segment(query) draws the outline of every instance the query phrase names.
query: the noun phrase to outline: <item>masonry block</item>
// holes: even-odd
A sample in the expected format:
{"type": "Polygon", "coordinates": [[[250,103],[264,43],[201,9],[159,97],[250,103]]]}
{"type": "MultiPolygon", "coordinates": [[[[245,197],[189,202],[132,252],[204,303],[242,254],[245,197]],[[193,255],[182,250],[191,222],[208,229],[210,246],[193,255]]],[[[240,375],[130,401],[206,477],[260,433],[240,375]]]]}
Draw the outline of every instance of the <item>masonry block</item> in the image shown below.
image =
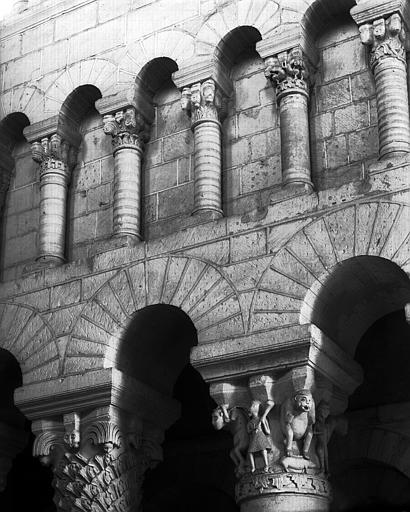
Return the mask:
{"type": "Polygon", "coordinates": [[[366,50],[358,36],[357,38],[340,43],[335,46],[328,47],[323,50],[323,75],[324,83],[343,76],[367,69],[366,56],[366,50]]]}
{"type": "Polygon", "coordinates": [[[71,37],[75,34],[83,31],[96,25],[97,21],[97,2],[92,2],[82,7],[72,10],[71,12],[65,13],[56,18],[55,25],[55,40],[63,39],[71,37]]]}
{"type": "Polygon", "coordinates": [[[281,150],[280,134],[280,130],[281,129],[277,128],[263,133],[257,134],[249,138],[250,147],[251,153],[251,160],[263,159],[271,155],[276,154],[280,154],[281,150]]]}
{"type": "Polygon", "coordinates": [[[163,158],[165,162],[181,157],[185,156],[193,151],[193,135],[190,129],[170,136],[163,138],[163,158]]]}
{"type": "Polygon", "coordinates": [[[37,232],[31,232],[24,235],[10,239],[8,242],[4,252],[4,267],[12,266],[23,261],[34,260],[37,254],[37,232]]]}
{"type": "Polygon", "coordinates": [[[232,238],[231,243],[231,262],[235,262],[259,256],[266,254],[266,230],[261,230],[232,238]]]}
{"type": "Polygon", "coordinates": [[[281,172],[280,155],[276,155],[247,165],[241,168],[241,182],[242,186],[241,190],[243,194],[249,193],[281,183],[282,179],[281,172]]]}
{"type": "Polygon", "coordinates": [[[346,165],[348,162],[348,156],[346,138],[344,135],[341,135],[328,140],[325,143],[327,159],[327,167],[331,169],[338,167],[340,165],[346,165]]]}
{"type": "Polygon", "coordinates": [[[267,80],[263,72],[259,72],[255,74],[236,81],[235,86],[235,104],[237,110],[244,110],[248,108],[260,106],[260,91],[266,88],[267,80]]]}
{"type": "Polygon", "coordinates": [[[46,22],[26,31],[22,35],[22,54],[28,53],[41,48],[50,44],[53,42],[54,34],[54,23],[47,20],[46,22]]]}
{"type": "Polygon", "coordinates": [[[352,97],[353,101],[359,100],[371,97],[375,95],[375,88],[374,79],[371,74],[369,70],[363,72],[352,76],[351,79],[351,87],[352,97]]]}
{"type": "Polygon", "coordinates": [[[157,137],[161,137],[181,131],[190,129],[190,119],[186,112],[182,110],[179,99],[178,101],[160,106],[157,109],[157,137]]]}
{"type": "Polygon", "coordinates": [[[194,202],[193,183],[189,183],[158,193],[158,215],[159,219],[164,219],[164,218],[188,213],[192,211],[194,202]]]}
{"type": "Polygon", "coordinates": [[[369,122],[368,101],[363,101],[357,104],[353,104],[343,108],[337,109],[334,114],[335,120],[335,133],[338,134],[359,130],[368,126],[369,122]]]}
{"type": "Polygon", "coordinates": [[[318,91],[317,101],[318,105],[319,112],[323,112],[328,110],[334,108],[350,103],[351,99],[349,80],[346,78],[320,87],[318,91]]]}
{"type": "Polygon", "coordinates": [[[377,127],[370,127],[370,128],[353,133],[349,134],[349,152],[351,162],[363,159],[377,156],[378,152],[378,132],[377,127]]]}
{"type": "Polygon", "coordinates": [[[84,165],[77,166],[73,173],[73,178],[72,182],[76,191],[85,191],[90,188],[94,186],[98,186],[101,182],[101,163],[99,159],[95,161],[84,165]]]}
{"type": "Polygon", "coordinates": [[[227,145],[223,153],[224,161],[224,168],[228,169],[235,166],[247,163],[250,159],[250,149],[249,140],[246,138],[241,138],[240,140],[234,141],[227,145]]]}
{"type": "Polygon", "coordinates": [[[170,188],[176,186],[178,182],[178,161],[174,159],[174,161],[158,166],[146,169],[144,177],[145,181],[145,186],[146,194],[150,194],[170,188]]]}
{"type": "Polygon", "coordinates": [[[73,219],[72,238],[74,244],[84,242],[94,239],[96,234],[96,212],[73,219]]]}
{"type": "Polygon", "coordinates": [[[100,186],[93,188],[89,189],[87,193],[87,211],[89,212],[100,209],[106,207],[112,203],[113,199],[112,188],[111,183],[107,183],[100,186]]]}
{"type": "Polygon", "coordinates": [[[238,133],[240,137],[276,127],[278,120],[276,113],[276,109],[273,109],[271,105],[266,105],[268,106],[247,110],[239,113],[238,120],[238,133]]]}

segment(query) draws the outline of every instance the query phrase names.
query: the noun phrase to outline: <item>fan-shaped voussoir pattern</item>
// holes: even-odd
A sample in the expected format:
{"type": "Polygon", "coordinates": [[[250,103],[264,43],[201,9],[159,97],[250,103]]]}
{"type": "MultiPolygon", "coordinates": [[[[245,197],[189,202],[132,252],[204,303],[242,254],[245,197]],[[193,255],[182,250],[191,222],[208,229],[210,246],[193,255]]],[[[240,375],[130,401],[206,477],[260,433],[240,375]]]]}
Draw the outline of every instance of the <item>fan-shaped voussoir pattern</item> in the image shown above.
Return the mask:
{"type": "Polygon", "coordinates": [[[297,308],[302,306],[306,300],[313,301],[322,288],[323,283],[331,271],[338,263],[356,256],[367,255],[383,257],[403,266],[410,258],[409,230],[410,210],[407,206],[395,203],[374,201],[346,207],[312,222],[294,234],[288,241],[285,246],[276,253],[263,273],[254,296],[251,319],[251,330],[273,328],[295,323],[297,308]]]}
{"type": "Polygon", "coordinates": [[[43,319],[40,314],[31,307],[27,305],[8,303],[2,303],[0,306],[0,332],[1,346],[13,354],[16,358],[21,367],[23,378],[23,384],[27,384],[34,381],[38,381],[57,376],[60,365],[60,357],[54,339],[53,333],[48,325],[43,319]]]}

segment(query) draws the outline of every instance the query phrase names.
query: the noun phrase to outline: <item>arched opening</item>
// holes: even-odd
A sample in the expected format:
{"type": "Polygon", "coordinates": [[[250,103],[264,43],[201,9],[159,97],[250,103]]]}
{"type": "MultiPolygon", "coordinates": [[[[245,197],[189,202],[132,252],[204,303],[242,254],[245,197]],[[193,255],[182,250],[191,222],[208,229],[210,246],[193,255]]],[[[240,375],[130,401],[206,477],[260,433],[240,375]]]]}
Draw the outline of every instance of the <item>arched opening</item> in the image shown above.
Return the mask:
{"type": "Polygon", "coordinates": [[[209,395],[209,388],[200,375],[189,363],[190,349],[197,344],[197,330],[187,314],[177,307],[164,304],[156,304],[141,309],[133,317],[121,340],[115,366],[129,375],[160,392],[173,398],[179,402],[181,407],[181,414],[178,420],[166,430],[163,445],[163,461],[154,469],[148,470],[145,476],[143,488],[143,509],[147,512],[173,511],[178,512],[194,510],[200,512],[208,510],[212,502],[216,510],[236,511],[233,499],[234,480],[232,464],[228,455],[231,440],[229,435],[224,436],[214,430],[211,423],[211,412],[216,405],[209,395]]]}
{"type": "Polygon", "coordinates": [[[6,350],[0,348],[0,488],[0,511],[5,512],[17,512],[21,510],[31,510],[35,512],[50,512],[55,510],[52,499],[53,493],[51,482],[52,478],[51,471],[41,466],[40,462],[32,457],[34,437],[31,432],[31,424],[18,409],[14,404],[14,390],[22,385],[22,375],[20,367],[14,356],[6,350]]]}
{"type": "Polygon", "coordinates": [[[110,236],[112,232],[112,198],[111,186],[112,180],[112,150],[102,129],[102,119],[95,107],[95,102],[102,97],[100,90],[92,85],[83,85],[75,89],[66,99],[61,108],[59,116],[59,127],[67,126],[80,140],[75,167],[73,168],[68,194],[67,207],[66,256],[68,260],[76,259],[87,256],[89,248],[98,239],[110,236]]]}
{"type": "Polygon", "coordinates": [[[172,79],[172,74],[179,69],[175,61],[166,57],[160,57],[150,61],[141,70],[136,81],[138,93],[141,97],[145,97],[152,106],[153,110],[153,120],[150,130],[149,140],[145,146],[142,177],[142,224],[143,238],[147,240],[168,234],[185,225],[189,220],[193,202],[193,176],[191,162],[193,151],[193,138],[190,127],[190,121],[187,115],[182,111],[180,101],[180,93],[172,79]]]}
{"type": "Polygon", "coordinates": [[[350,15],[350,9],[357,4],[354,0],[342,0],[335,2],[331,0],[316,0],[307,10],[302,20],[302,26],[309,39],[308,47],[313,40],[314,46],[314,54],[310,55],[314,68],[311,73],[312,86],[309,117],[310,121],[312,180],[316,189],[321,190],[336,188],[353,181],[358,182],[364,179],[362,168],[378,156],[377,118],[373,78],[368,65],[366,48],[361,42],[357,25],[350,15]]]}
{"type": "Polygon", "coordinates": [[[403,308],[410,300],[410,280],[404,271],[397,265],[391,261],[377,256],[358,256],[343,261],[334,267],[331,272],[320,277],[311,288],[305,298],[301,313],[301,323],[313,323],[348,353],[354,355],[358,343],[365,332],[376,320],[389,313],[403,308]]]}
{"type": "Polygon", "coordinates": [[[30,149],[23,134],[24,128],[30,124],[25,114],[21,113],[11,113],[0,122],[0,145],[2,156],[0,167],[0,214],[2,218],[0,228],[1,242],[0,251],[1,257],[2,279],[8,279],[14,277],[34,251],[36,247],[35,228],[27,219],[36,217],[36,207],[34,203],[35,191],[35,184],[38,179],[31,167],[31,158],[30,149]]]}
{"type": "Polygon", "coordinates": [[[336,488],[333,511],[380,510],[401,510],[405,507],[410,507],[410,480],[404,472],[402,457],[410,447],[410,443],[397,442],[398,437],[408,438],[410,415],[410,379],[408,370],[410,363],[410,326],[407,322],[404,308],[410,300],[410,280],[404,271],[390,260],[373,256],[359,256],[341,262],[325,277],[316,282],[305,299],[304,313],[311,323],[316,325],[360,364],[363,370],[363,382],[350,397],[346,414],[349,420],[349,431],[346,438],[332,439],[329,446],[330,466],[332,470],[331,483],[336,488]]]}
{"type": "Polygon", "coordinates": [[[219,43],[215,51],[215,58],[219,66],[232,81],[233,93],[229,99],[225,118],[223,122],[222,148],[223,152],[223,209],[226,215],[238,215],[255,210],[263,210],[268,204],[273,190],[281,185],[280,145],[279,120],[276,104],[274,90],[264,74],[265,64],[256,49],[256,44],[263,38],[256,28],[249,26],[240,26],[229,32],[219,43]]]}

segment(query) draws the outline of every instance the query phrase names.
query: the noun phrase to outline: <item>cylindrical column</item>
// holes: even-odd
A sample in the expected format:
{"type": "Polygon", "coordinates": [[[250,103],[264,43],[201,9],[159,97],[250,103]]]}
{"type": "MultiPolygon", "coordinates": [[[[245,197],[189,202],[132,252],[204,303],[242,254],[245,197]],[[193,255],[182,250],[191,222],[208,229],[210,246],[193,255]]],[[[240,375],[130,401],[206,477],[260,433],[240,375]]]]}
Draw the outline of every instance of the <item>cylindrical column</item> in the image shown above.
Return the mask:
{"type": "Polygon", "coordinates": [[[279,106],[280,118],[282,170],[283,183],[287,185],[298,184],[312,186],[311,178],[308,111],[308,101],[309,97],[305,59],[300,49],[296,48],[288,52],[284,52],[275,57],[266,58],[266,66],[265,74],[275,85],[277,102],[279,106]]]}
{"type": "Polygon", "coordinates": [[[135,147],[121,146],[114,152],[114,210],[113,215],[114,233],[118,235],[131,235],[141,239],[141,169],[142,147],[135,147]]]}
{"type": "Polygon", "coordinates": [[[69,179],[69,155],[71,151],[69,145],[61,139],[59,135],[55,134],[48,138],[44,138],[39,142],[32,143],[33,159],[40,163],[40,215],[38,260],[46,262],[64,262],[67,200],[67,190],[69,179]]]}
{"type": "Polygon", "coordinates": [[[374,75],[376,92],[379,136],[379,154],[381,159],[410,152],[410,124],[408,99],[407,68],[404,44],[405,36],[404,29],[400,15],[396,13],[386,19],[382,18],[376,20],[371,24],[362,25],[359,29],[363,43],[371,46],[370,59],[370,65],[374,75]]]}
{"type": "Polygon", "coordinates": [[[222,176],[221,153],[221,127],[218,115],[218,109],[220,105],[220,96],[216,90],[215,82],[210,79],[202,83],[195,84],[190,88],[185,88],[182,93],[182,108],[188,111],[192,117],[192,129],[194,133],[195,150],[194,161],[194,205],[193,214],[207,213],[214,217],[222,216],[222,176]]]}
{"type": "Polygon", "coordinates": [[[205,210],[212,211],[222,214],[221,187],[221,137],[220,126],[218,122],[210,121],[203,121],[196,124],[194,128],[195,151],[194,162],[194,203],[195,207],[193,213],[205,210]]]}
{"type": "Polygon", "coordinates": [[[131,236],[141,239],[141,166],[143,151],[143,132],[145,125],[144,120],[136,112],[134,108],[129,108],[114,115],[104,115],[104,132],[113,136],[114,160],[114,185],[113,228],[115,236],[131,236]]]}

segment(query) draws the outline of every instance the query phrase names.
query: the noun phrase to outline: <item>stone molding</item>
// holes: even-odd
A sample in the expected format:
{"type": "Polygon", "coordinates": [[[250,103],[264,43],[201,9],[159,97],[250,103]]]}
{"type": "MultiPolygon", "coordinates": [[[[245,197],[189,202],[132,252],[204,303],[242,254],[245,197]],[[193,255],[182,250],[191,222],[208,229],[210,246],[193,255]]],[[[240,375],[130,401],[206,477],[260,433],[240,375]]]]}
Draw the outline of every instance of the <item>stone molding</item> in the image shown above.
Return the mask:
{"type": "Polygon", "coordinates": [[[275,88],[276,92],[276,96],[278,103],[286,94],[302,94],[309,98],[309,76],[307,59],[300,47],[296,47],[288,51],[280,53],[275,56],[271,56],[265,59],[265,76],[271,81],[275,88]]]}

